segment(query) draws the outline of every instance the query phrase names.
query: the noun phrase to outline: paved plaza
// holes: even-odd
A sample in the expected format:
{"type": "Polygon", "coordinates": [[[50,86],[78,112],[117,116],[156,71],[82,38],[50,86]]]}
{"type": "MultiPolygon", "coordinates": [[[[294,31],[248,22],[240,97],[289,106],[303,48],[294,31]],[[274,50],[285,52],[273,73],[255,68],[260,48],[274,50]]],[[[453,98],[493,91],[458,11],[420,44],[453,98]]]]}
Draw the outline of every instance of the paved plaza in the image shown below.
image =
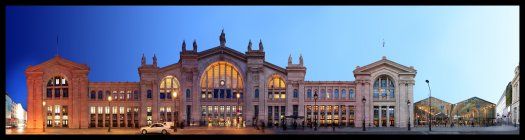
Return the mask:
{"type": "MultiPolygon", "coordinates": [[[[304,128],[306,129],[299,128],[295,130],[289,128],[285,130],[273,128],[269,129],[265,129],[264,134],[263,132],[252,127],[242,128],[239,129],[235,128],[213,127],[214,128],[206,127],[187,127],[184,129],[177,129],[177,132],[170,131],[171,135],[220,135],[224,134],[229,135],[269,135],[273,134],[282,135],[291,135],[314,134],[324,135],[327,134],[359,134],[388,135],[418,135],[441,134],[451,135],[458,134],[487,134],[496,135],[500,134],[509,135],[516,135],[520,133],[518,127],[510,126],[492,126],[490,127],[456,127],[452,128],[448,127],[433,127],[431,132],[428,131],[428,127],[416,127],[409,131],[405,128],[367,128],[367,131],[362,131],[362,128],[336,128],[334,132],[330,127],[326,128],[322,127],[315,131],[310,128],[304,128]]],[[[47,128],[46,132],[42,132],[42,129],[6,129],[6,134],[11,135],[18,135],[22,134],[39,135],[45,134],[46,135],[136,135],[140,134],[138,129],[111,129],[111,133],[107,131],[107,129],[100,128],[92,129],[67,129],[47,128]]]]}

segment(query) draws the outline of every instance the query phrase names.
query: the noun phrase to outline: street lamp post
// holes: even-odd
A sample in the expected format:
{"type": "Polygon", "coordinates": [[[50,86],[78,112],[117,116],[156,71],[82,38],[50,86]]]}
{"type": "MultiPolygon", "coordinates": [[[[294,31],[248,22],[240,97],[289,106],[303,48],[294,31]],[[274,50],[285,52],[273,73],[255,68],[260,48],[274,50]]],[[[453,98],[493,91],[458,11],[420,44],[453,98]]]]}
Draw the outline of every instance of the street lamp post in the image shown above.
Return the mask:
{"type": "Polygon", "coordinates": [[[429,84],[429,80],[426,80],[426,82],[429,88],[429,131],[431,131],[432,122],[432,118],[431,113],[432,113],[431,106],[431,90],[429,84]]]}
{"type": "Polygon", "coordinates": [[[363,105],[363,120],[362,125],[363,131],[366,131],[365,117],[366,109],[365,107],[366,99],[364,95],[362,99],[363,105]]]}
{"type": "Polygon", "coordinates": [[[109,109],[110,113],[110,124],[108,128],[108,132],[112,131],[111,130],[111,127],[112,123],[111,125],[112,119],[111,121],[112,117],[112,109],[110,104],[112,100],[111,94],[109,97],[108,95],[108,104],[110,111],[109,109]]]}
{"type": "MultiPolygon", "coordinates": [[[[314,94],[314,108],[317,107],[317,103],[318,95],[316,91],[314,94]]],[[[314,122],[314,131],[317,131],[317,114],[315,114],[314,119],[315,119],[314,122]]],[[[315,110],[316,112],[318,111],[316,110],[315,110]]]]}
{"type": "Polygon", "coordinates": [[[408,124],[408,131],[412,130],[411,129],[411,128],[410,121],[411,123],[410,117],[411,113],[410,115],[410,107],[409,107],[411,102],[410,101],[409,99],[407,102],[408,117],[408,122],[407,120],[408,124]]]}
{"type": "Polygon", "coordinates": [[[43,123],[43,132],[45,132],[45,126],[46,128],[45,123],[45,118],[46,114],[45,111],[46,101],[43,101],[43,109],[42,107],[43,113],[43,121],[42,119],[43,123]]]}
{"type": "Polygon", "coordinates": [[[239,98],[240,100],[240,95],[238,92],[236,96],[237,98],[237,118],[236,116],[237,122],[237,128],[239,128],[240,124],[240,115],[239,117],[240,113],[239,105],[240,107],[239,103],[240,105],[239,98]]]}

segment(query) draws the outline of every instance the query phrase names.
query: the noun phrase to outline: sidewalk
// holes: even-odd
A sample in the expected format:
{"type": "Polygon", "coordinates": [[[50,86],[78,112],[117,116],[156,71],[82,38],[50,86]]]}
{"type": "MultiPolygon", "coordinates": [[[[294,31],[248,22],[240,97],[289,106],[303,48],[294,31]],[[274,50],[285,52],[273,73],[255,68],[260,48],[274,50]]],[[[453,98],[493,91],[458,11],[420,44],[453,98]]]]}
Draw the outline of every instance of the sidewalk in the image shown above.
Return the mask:
{"type": "MultiPolygon", "coordinates": [[[[282,128],[266,128],[265,133],[252,127],[239,128],[229,127],[186,127],[183,129],[178,128],[177,132],[169,131],[171,135],[229,135],[257,135],[280,134],[288,135],[313,134],[319,135],[326,134],[350,134],[395,135],[417,135],[440,134],[519,134],[519,130],[517,127],[509,126],[493,126],[489,127],[432,127],[432,131],[428,131],[428,127],[419,127],[411,128],[411,132],[405,128],[383,127],[374,127],[366,128],[366,131],[362,131],[361,127],[356,128],[348,127],[337,128],[334,132],[331,127],[320,127],[317,132],[310,128],[305,127],[304,130],[300,127],[295,130],[290,128],[286,130],[282,130],[282,128]]],[[[6,134],[15,134],[13,135],[21,134],[40,135],[44,134],[49,135],[136,135],[140,134],[139,129],[119,128],[112,128],[111,132],[107,132],[107,128],[74,129],[76,128],[69,129],[63,128],[46,128],[46,133],[42,132],[42,129],[6,129],[6,134]]]]}

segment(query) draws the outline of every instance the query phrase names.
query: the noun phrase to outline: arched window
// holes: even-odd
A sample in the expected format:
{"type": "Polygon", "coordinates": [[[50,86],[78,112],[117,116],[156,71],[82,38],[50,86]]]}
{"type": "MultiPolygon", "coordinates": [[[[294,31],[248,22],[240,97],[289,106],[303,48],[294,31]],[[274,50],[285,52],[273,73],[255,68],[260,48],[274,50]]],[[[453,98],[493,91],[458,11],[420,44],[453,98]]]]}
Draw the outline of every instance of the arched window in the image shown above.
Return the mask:
{"type": "Polygon", "coordinates": [[[259,98],[259,89],[257,87],[255,90],[254,98],[259,98]]]}
{"type": "Polygon", "coordinates": [[[299,94],[297,89],[294,89],[293,92],[293,98],[299,98],[299,94]]]}
{"type": "Polygon", "coordinates": [[[96,98],[96,91],[91,91],[90,95],[90,99],[93,100],[97,99],[96,98]]]}
{"type": "Polygon", "coordinates": [[[190,89],[186,89],[186,98],[191,98],[191,93],[190,89]]]}
{"type": "Polygon", "coordinates": [[[320,98],[321,99],[325,99],[326,98],[326,94],[327,94],[325,89],[321,89],[320,98]]]}
{"type": "Polygon", "coordinates": [[[98,100],[103,100],[103,91],[99,91],[98,94],[98,100]]]}
{"type": "Polygon", "coordinates": [[[387,96],[390,96],[390,98],[394,98],[395,92],[394,94],[395,88],[395,86],[393,80],[389,77],[385,75],[381,75],[375,80],[373,88],[373,94],[374,98],[378,98],[381,97],[381,99],[387,99],[387,96]]]}
{"type": "Polygon", "coordinates": [[[353,89],[350,89],[349,92],[349,98],[351,99],[355,99],[355,94],[353,89]]]}
{"type": "Polygon", "coordinates": [[[134,92],[134,100],[138,100],[139,98],[139,92],[140,91],[136,90],[134,92]]]}
{"type": "Polygon", "coordinates": [[[346,94],[346,90],[344,89],[341,90],[341,95],[342,99],[345,99],[347,97],[346,94]]]}
{"type": "Polygon", "coordinates": [[[152,90],[147,90],[147,98],[150,99],[152,98],[152,90]]]}
{"type": "Polygon", "coordinates": [[[334,99],[339,99],[339,91],[340,90],[336,89],[334,91],[334,99]]]}
{"type": "Polygon", "coordinates": [[[312,93],[311,89],[308,89],[307,92],[307,98],[312,99],[313,97],[312,98],[312,93]]]}
{"type": "Polygon", "coordinates": [[[111,95],[111,93],[108,89],[106,92],[106,98],[104,98],[104,100],[107,100],[107,97],[110,97],[111,95]]]}
{"type": "Polygon", "coordinates": [[[46,98],[53,98],[53,92],[54,94],[54,98],[60,98],[60,97],[64,98],[68,98],[68,82],[64,77],[60,76],[56,76],[48,80],[46,90],[46,98]],[[62,92],[62,97],[61,94],[61,90],[62,92]]]}
{"type": "Polygon", "coordinates": [[[276,74],[272,76],[268,83],[268,93],[269,99],[285,99],[286,97],[286,85],[284,80],[278,75],[276,74]],[[272,96],[273,94],[273,98],[272,96]]]}
{"type": "Polygon", "coordinates": [[[160,86],[159,95],[160,99],[170,99],[172,98],[172,94],[178,94],[180,86],[179,87],[179,82],[176,77],[172,76],[167,76],[163,78],[160,84],[160,86]]]}
{"type": "Polygon", "coordinates": [[[201,97],[204,97],[204,99],[236,99],[236,94],[240,94],[240,97],[243,97],[243,88],[244,90],[242,75],[234,65],[228,62],[224,61],[220,61],[212,63],[208,66],[202,75],[201,80],[201,97]]]}

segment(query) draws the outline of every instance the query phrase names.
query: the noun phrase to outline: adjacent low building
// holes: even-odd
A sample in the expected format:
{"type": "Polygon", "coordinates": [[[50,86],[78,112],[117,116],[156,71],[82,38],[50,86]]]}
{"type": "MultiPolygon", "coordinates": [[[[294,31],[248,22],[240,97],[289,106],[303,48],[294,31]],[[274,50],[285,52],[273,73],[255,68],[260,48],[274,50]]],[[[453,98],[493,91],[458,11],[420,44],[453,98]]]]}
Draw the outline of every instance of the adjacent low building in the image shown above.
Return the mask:
{"type": "Polygon", "coordinates": [[[453,116],[453,121],[455,124],[464,125],[474,125],[478,126],[483,125],[493,125],[495,122],[495,115],[496,117],[495,109],[496,105],[495,104],[477,97],[473,97],[455,104],[454,103],[454,107],[452,111],[453,116]]]}
{"type": "Polygon", "coordinates": [[[512,100],[512,89],[511,82],[509,82],[504,91],[501,97],[498,101],[496,105],[496,112],[495,116],[496,120],[496,123],[501,124],[509,124],[511,121],[510,115],[511,115],[510,107],[512,100]]]}
{"type": "Polygon", "coordinates": [[[428,125],[429,111],[430,113],[431,112],[432,117],[432,123],[435,125],[443,125],[448,123],[450,118],[451,111],[453,106],[453,104],[447,102],[440,99],[434,97],[430,97],[431,101],[431,111],[430,110],[429,107],[429,98],[424,99],[414,103],[415,121],[414,125],[428,125]]]}
{"type": "Polygon", "coordinates": [[[520,96],[520,73],[519,64],[515,69],[515,76],[511,82],[512,86],[512,101],[511,108],[512,112],[511,115],[512,123],[519,125],[520,123],[520,114],[519,110],[520,102],[519,104],[520,96]]]}
{"type": "Polygon", "coordinates": [[[6,92],[6,126],[11,127],[21,127],[25,126],[27,118],[27,113],[20,103],[17,103],[12,100],[8,95],[6,92]]]}

